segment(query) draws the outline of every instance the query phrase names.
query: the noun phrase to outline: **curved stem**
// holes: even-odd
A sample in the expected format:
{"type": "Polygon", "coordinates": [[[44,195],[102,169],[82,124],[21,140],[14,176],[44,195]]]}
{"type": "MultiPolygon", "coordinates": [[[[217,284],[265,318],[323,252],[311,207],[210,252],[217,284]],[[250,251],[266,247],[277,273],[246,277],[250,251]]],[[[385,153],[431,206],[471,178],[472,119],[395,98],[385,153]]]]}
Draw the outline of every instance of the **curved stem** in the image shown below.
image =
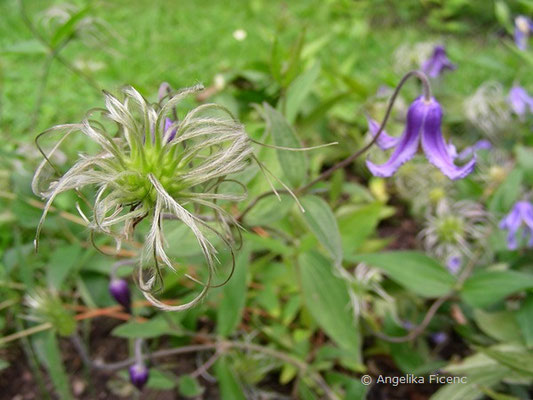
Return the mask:
{"type": "Polygon", "coordinates": [[[296,190],[295,193],[299,194],[303,193],[318,182],[326,179],[330,176],[337,170],[345,167],[352,163],[356,159],[367,151],[376,143],[384,129],[389,118],[394,104],[399,93],[405,83],[413,76],[421,80],[423,87],[423,93],[424,97],[428,102],[431,97],[431,91],[428,79],[424,73],[420,71],[415,70],[409,72],[401,79],[389,100],[385,115],[381,123],[378,131],[371,141],[365,146],[344,160],[332,166],[332,167],[325,171],[312,181],[296,190]]]}
{"type": "Polygon", "coordinates": [[[421,324],[415,328],[411,330],[409,334],[399,337],[389,336],[376,331],[372,334],[379,338],[388,342],[399,343],[406,342],[414,339],[424,332],[427,327],[431,321],[433,317],[439,309],[453,294],[448,294],[437,299],[431,306],[425,316],[421,324]]]}
{"type": "MultiPolygon", "coordinates": [[[[389,100],[385,115],[376,134],[368,144],[345,159],[334,165],[322,173],[316,178],[307,184],[293,191],[296,195],[300,195],[306,192],[317,183],[328,178],[338,169],[346,167],[372,147],[377,141],[383,131],[390,116],[392,108],[399,93],[405,83],[412,77],[416,77],[422,82],[424,99],[429,102],[432,95],[429,81],[426,75],[422,72],[417,70],[413,70],[404,75],[398,84],[389,100]]],[[[243,212],[236,217],[236,221],[242,221],[245,215],[249,213],[261,200],[276,193],[273,190],[262,194],[257,197],[245,208],[243,212]]],[[[280,194],[288,191],[279,190],[280,194]]]]}
{"type": "MultiPolygon", "coordinates": [[[[221,355],[232,349],[236,349],[259,352],[270,356],[292,365],[299,369],[302,374],[306,374],[325,392],[328,399],[335,400],[339,399],[320,374],[309,370],[309,366],[304,362],[283,352],[259,345],[245,342],[221,340],[212,343],[200,344],[186,346],[175,348],[159,350],[148,355],[141,355],[142,360],[149,360],[200,351],[216,351],[215,355],[221,355]]],[[[93,368],[109,371],[113,371],[125,368],[137,362],[136,356],[119,362],[111,363],[96,362],[90,359],[89,355],[79,336],[76,334],[70,337],[85,364],[93,368]]]]}

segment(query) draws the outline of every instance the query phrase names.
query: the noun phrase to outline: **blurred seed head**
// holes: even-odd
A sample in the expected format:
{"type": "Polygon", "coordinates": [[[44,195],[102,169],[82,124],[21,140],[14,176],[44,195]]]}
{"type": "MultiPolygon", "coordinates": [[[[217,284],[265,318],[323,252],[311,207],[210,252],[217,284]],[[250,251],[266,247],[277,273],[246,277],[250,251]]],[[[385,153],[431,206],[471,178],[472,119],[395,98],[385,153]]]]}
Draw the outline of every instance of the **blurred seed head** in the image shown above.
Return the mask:
{"type": "Polygon", "coordinates": [[[439,202],[448,197],[453,196],[454,190],[454,186],[451,181],[438,170],[433,168],[428,168],[427,163],[424,158],[419,156],[414,158],[410,163],[406,163],[393,177],[393,181],[396,189],[401,198],[407,200],[411,204],[412,212],[416,215],[424,215],[429,209],[434,209],[439,202]]]}
{"type": "Polygon", "coordinates": [[[431,41],[427,41],[425,42],[421,42],[414,44],[402,44],[394,51],[394,68],[397,73],[403,74],[414,69],[419,69],[421,65],[423,65],[426,60],[430,59],[434,51],[436,43],[431,41]]]}
{"type": "Polygon", "coordinates": [[[441,260],[452,269],[456,268],[457,261],[461,262],[463,258],[469,259],[472,255],[472,247],[475,243],[479,247],[487,237],[489,228],[489,219],[488,214],[484,209],[481,204],[465,200],[456,202],[446,199],[441,201],[433,211],[428,212],[425,219],[424,228],[420,233],[420,237],[423,242],[424,248],[430,253],[441,260]]]}
{"type": "Polygon", "coordinates": [[[511,119],[511,112],[502,87],[498,82],[490,81],[482,84],[471,97],[467,98],[464,102],[465,114],[468,120],[479,129],[487,134],[494,140],[499,139],[499,134],[504,130],[511,119]]]}
{"type": "Polygon", "coordinates": [[[62,336],[68,336],[75,332],[76,326],[76,322],[72,313],[66,309],[58,296],[50,292],[43,289],[37,289],[26,295],[24,302],[27,307],[29,307],[29,313],[25,318],[43,323],[50,323],[55,330],[62,336]]]}

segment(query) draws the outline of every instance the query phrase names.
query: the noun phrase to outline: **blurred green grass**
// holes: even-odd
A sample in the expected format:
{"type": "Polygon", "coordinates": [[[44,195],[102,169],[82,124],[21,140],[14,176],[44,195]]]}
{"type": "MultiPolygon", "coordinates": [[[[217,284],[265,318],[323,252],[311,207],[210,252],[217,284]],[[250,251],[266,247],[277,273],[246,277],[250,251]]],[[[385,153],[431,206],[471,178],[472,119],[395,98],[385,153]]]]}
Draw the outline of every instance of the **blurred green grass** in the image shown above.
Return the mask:
{"type": "MultiPolygon", "coordinates": [[[[90,47],[79,41],[70,42],[62,55],[76,65],[91,63],[98,66],[94,71],[87,71],[103,89],[113,91],[126,84],[136,86],[145,96],[152,96],[161,82],[167,81],[175,87],[189,86],[201,82],[209,86],[217,73],[231,73],[257,67],[257,63],[269,64],[275,36],[286,49],[305,28],[307,51],[321,59],[326,73],[321,84],[328,91],[342,90],[346,85],[338,71],[374,90],[384,83],[394,85],[399,75],[393,72],[394,52],[398,45],[430,40],[446,42],[453,60],[461,66],[456,73],[443,79],[443,89],[446,93],[464,95],[469,94],[484,81],[497,76],[507,86],[518,76],[532,82],[526,71],[520,71],[519,59],[502,45],[496,31],[473,34],[451,37],[438,32],[430,33],[425,25],[380,26],[380,22],[367,13],[368,8],[358,2],[320,1],[203,1],[201,5],[193,2],[132,0],[134,1],[94,2],[92,14],[104,20],[120,39],[111,38],[105,46],[90,47]],[[247,32],[246,40],[238,41],[232,35],[239,28],[247,32]]],[[[46,54],[33,54],[21,50],[20,45],[34,40],[28,29],[22,24],[17,0],[5,0],[0,6],[4,22],[0,27],[0,56],[2,99],[1,127],[3,136],[10,141],[16,134],[31,138],[39,131],[54,124],[80,120],[87,109],[102,104],[102,96],[82,79],[57,62],[53,63],[45,90],[42,111],[37,126],[29,126],[46,54]]],[[[27,11],[34,24],[38,25],[43,11],[55,3],[47,1],[27,2],[27,11]]]]}

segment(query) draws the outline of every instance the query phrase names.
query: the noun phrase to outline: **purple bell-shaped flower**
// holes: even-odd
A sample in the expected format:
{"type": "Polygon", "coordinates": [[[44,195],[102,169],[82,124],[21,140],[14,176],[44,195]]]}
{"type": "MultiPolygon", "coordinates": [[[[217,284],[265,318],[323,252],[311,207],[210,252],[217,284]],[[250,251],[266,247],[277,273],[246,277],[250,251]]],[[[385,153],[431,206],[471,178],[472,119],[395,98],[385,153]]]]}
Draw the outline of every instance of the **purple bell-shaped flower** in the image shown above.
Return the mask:
{"type": "MultiPolygon", "coordinates": [[[[465,165],[459,166],[455,165],[454,160],[457,155],[453,146],[445,142],[441,131],[442,117],[442,109],[439,103],[432,97],[428,99],[419,96],[411,105],[408,110],[405,130],[401,137],[396,141],[387,134],[381,142],[386,142],[386,147],[395,147],[390,159],[382,165],[376,165],[367,159],[366,164],[373,175],[381,177],[391,177],[401,165],[413,158],[418,150],[420,142],[428,161],[441,170],[444,175],[453,180],[464,178],[473,171],[475,164],[475,154],[465,165]]],[[[374,134],[372,126],[370,132],[374,134]]],[[[378,136],[378,145],[381,140],[378,136]]]]}

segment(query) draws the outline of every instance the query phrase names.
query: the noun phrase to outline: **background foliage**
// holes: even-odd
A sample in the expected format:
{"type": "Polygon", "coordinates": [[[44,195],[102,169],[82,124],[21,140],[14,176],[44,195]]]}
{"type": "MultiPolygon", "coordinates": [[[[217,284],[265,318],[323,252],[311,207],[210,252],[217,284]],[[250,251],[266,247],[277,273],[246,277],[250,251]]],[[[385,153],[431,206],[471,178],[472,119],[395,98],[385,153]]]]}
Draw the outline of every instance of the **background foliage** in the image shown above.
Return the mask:
{"type": "MultiPolygon", "coordinates": [[[[512,40],[514,15],[533,15],[531,1],[404,0],[238,1],[71,1],[76,8],[66,20],[49,19],[60,2],[6,0],[0,3],[0,135],[0,332],[0,390],[13,396],[30,389],[37,398],[96,398],[98,393],[119,397],[137,395],[122,368],[110,371],[84,367],[69,338],[76,329],[93,358],[116,362],[129,358],[134,338],[145,338],[147,352],[198,345],[213,346],[207,351],[154,359],[145,395],[233,399],[250,398],[366,398],[503,399],[530,399],[533,370],[533,280],[531,250],[509,251],[497,223],[530,188],[533,181],[531,117],[521,120],[507,112],[504,98],[514,82],[533,92],[532,53],[517,50],[512,40]],[[432,81],[433,91],[445,110],[445,133],[461,149],[488,136],[494,149],[479,155],[478,169],[472,177],[453,184],[433,174],[435,169],[423,160],[404,166],[396,178],[388,180],[371,177],[361,158],[299,198],[307,212],[303,214],[288,195],[264,197],[247,215],[235,273],[227,285],[213,290],[201,305],[183,313],[162,313],[147,305],[131,280],[135,319],[123,314],[107,292],[112,263],[135,255],[135,247],[127,247],[116,257],[99,254],[91,245],[85,223],[76,215],[76,194],[59,196],[44,229],[39,253],[33,252],[33,238],[43,205],[30,190],[31,177],[41,157],[32,141],[39,132],[55,124],[79,121],[90,108],[103,106],[102,88],[116,94],[127,83],[155,102],[161,81],[177,88],[203,83],[208,89],[188,105],[209,100],[226,106],[241,118],[250,137],[280,146],[316,145],[336,141],[339,145],[309,152],[286,152],[257,147],[257,154],[278,177],[295,189],[306,184],[322,170],[349,156],[367,141],[365,112],[381,119],[387,98],[379,95],[380,87],[394,87],[406,71],[416,67],[421,43],[443,43],[458,69],[432,81]],[[444,192],[438,200],[476,202],[485,212],[483,237],[469,238],[469,252],[460,274],[453,275],[437,252],[426,247],[423,232],[436,212],[431,195],[444,192]],[[387,387],[383,385],[363,386],[360,374],[397,376],[409,373],[422,376],[435,372],[468,377],[468,384],[387,387]],[[472,103],[467,102],[485,82],[495,82],[503,101],[490,129],[483,122],[486,116],[471,117],[472,103]],[[40,293],[51,302],[46,313],[35,313],[23,299],[40,293]],[[198,368],[216,353],[210,372],[198,373],[198,368]]],[[[200,289],[184,278],[186,271],[201,278],[202,255],[189,231],[173,224],[167,232],[171,254],[184,268],[166,275],[162,298],[188,300],[200,289]]],[[[233,211],[237,214],[270,187],[255,168],[239,177],[247,183],[250,198],[233,211]]],[[[406,105],[419,95],[419,86],[410,83],[403,91],[388,132],[400,132],[406,105]]],[[[90,146],[80,138],[63,148],[58,163],[65,166],[90,146]]],[[[220,248],[219,280],[229,273],[229,254],[220,248]]],[[[97,242],[112,254],[114,244],[103,237],[97,242]]],[[[120,275],[130,280],[131,267],[119,268],[120,275]]]]}

